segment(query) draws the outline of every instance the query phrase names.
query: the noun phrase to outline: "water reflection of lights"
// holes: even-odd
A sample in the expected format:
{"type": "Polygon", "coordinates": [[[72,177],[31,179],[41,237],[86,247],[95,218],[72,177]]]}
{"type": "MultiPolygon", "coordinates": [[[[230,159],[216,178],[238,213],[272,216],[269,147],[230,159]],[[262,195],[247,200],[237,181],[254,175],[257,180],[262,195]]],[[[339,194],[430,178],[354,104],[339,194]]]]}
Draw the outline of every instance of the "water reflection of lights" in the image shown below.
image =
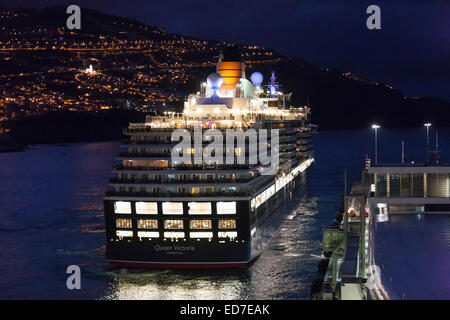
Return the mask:
{"type": "Polygon", "coordinates": [[[389,221],[388,208],[387,204],[383,203],[378,203],[377,206],[378,211],[377,214],[377,222],[384,222],[389,221]]]}
{"type": "MultiPolygon", "coordinates": [[[[112,272],[113,278],[110,288],[111,293],[103,298],[106,299],[122,299],[126,300],[135,299],[139,300],[143,299],[148,300],[171,300],[176,299],[187,300],[191,299],[196,300],[221,299],[237,299],[241,294],[241,290],[243,287],[243,282],[238,275],[226,276],[228,275],[206,276],[199,275],[197,278],[190,275],[175,274],[171,271],[139,272],[125,272],[112,272]]],[[[237,271],[241,273],[247,273],[245,269],[237,271]]]]}

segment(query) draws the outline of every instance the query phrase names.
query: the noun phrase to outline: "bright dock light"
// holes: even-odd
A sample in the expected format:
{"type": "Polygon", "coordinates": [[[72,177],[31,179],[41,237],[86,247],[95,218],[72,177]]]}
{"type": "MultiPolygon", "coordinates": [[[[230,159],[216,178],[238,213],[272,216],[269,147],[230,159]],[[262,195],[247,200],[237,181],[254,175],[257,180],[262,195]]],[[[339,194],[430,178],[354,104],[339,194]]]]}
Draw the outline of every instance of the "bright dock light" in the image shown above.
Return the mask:
{"type": "Polygon", "coordinates": [[[426,128],[427,141],[426,158],[427,163],[429,163],[429,129],[431,125],[431,123],[425,123],[424,125],[426,128]]]}
{"type": "Polygon", "coordinates": [[[375,131],[375,164],[377,164],[377,158],[378,140],[377,142],[378,138],[377,131],[380,127],[379,125],[375,124],[373,124],[372,127],[375,131]]]}

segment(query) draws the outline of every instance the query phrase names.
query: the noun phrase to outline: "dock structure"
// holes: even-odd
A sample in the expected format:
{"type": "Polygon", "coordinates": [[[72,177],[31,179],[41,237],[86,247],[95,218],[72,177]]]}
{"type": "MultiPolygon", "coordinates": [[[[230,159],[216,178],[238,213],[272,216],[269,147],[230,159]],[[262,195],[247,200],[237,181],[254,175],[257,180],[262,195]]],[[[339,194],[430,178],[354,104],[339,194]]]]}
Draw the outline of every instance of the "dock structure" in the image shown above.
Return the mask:
{"type": "Polygon", "coordinates": [[[344,196],[340,212],[334,224],[329,228],[323,230],[323,254],[328,259],[328,267],[323,280],[322,288],[315,298],[328,300],[335,299],[343,300],[366,299],[366,291],[365,284],[367,280],[366,272],[367,260],[367,251],[366,242],[368,219],[367,208],[371,185],[370,176],[365,168],[361,181],[354,183],[349,194],[344,196]]]}
{"type": "Polygon", "coordinates": [[[363,171],[361,180],[353,184],[350,194],[344,196],[339,215],[333,225],[323,231],[323,254],[328,264],[320,289],[313,297],[317,299],[359,300],[370,299],[450,299],[450,283],[441,280],[446,278],[450,269],[448,234],[450,234],[450,166],[438,163],[432,164],[384,164],[370,165],[370,160],[363,171]]]}

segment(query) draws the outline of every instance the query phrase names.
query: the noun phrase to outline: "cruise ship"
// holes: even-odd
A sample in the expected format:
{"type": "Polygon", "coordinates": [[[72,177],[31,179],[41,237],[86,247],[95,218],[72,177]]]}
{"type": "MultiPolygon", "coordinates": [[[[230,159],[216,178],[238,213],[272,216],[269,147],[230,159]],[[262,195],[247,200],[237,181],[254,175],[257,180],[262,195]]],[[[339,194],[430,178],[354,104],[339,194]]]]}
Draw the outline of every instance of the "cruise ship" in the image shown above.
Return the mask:
{"type": "Polygon", "coordinates": [[[127,138],[122,145],[123,151],[118,154],[118,164],[114,166],[109,188],[105,193],[104,204],[106,231],[106,258],[113,266],[147,268],[223,268],[243,266],[256,259],[281,227],[291,210],[290,203],[306,190],[307,179],[306,172],[314,160],[312,138],[317,126],[310,124],[310,106],[294,107],[290,105],[291,94],[282,93],[273,71],[267,85],[263,83],[263,75],[257,71],[251,74],[250,80],[246,79],[245,66],[238,48],[228,45],[220,55],[216,70],[201,84],[198,93],[187,95],[182,113],[163,112],[158,115],[147,115],[145,123],[131,123],[123,132],[127,138]]]}

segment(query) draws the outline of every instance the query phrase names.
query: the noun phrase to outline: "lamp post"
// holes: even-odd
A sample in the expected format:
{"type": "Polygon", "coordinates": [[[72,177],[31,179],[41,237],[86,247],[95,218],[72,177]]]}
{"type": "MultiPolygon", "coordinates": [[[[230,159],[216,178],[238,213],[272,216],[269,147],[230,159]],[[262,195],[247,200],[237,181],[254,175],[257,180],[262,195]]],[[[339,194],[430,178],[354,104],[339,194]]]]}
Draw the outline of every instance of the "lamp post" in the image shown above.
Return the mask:
{"type": "Polygon", "coordinates": [[[374,135],[375,141],[375,164],[377,164],[377,143],[378,145],[377,138],[377,131],[380,127],[379,125],[375,124],[373,124],[371,128],[375,130],[375,137],[374,135]]]}
{"type": "Polygon", "coordinates": [[[426,127],[427,141],[426,158],[427,164],[429,161],[429,128],[431,125],[431,123],[425,123],[424,126],[426,127]]]}

